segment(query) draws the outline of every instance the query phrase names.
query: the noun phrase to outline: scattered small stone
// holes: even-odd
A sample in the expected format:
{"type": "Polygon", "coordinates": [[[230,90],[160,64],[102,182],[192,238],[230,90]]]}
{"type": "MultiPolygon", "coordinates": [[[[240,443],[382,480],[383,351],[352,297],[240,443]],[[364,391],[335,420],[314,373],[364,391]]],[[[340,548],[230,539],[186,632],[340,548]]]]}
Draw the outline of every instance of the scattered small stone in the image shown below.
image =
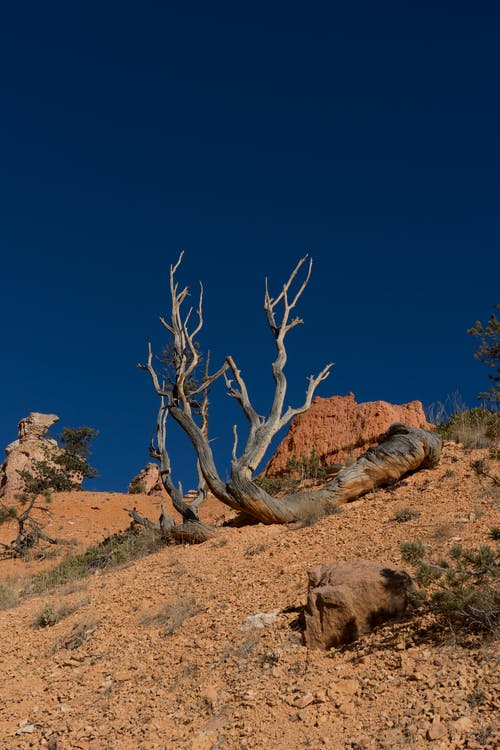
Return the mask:
{"type": "Polygon", "coordinates": [[[344,715],[351,715],[355,714],[356,710],[356,709],[355,705],[351,702],[345,702],[347,703],[342,703],[338,708],[339,712],[344,715]]]}
{"type": "Polygon", "coordinates": [[[471,718],[467,716],[463,716],[458,719],[452,723],[453,728],[460,733],[465,733],[469,731],[473,728],[473,722],[471,718]]]}
{"type": "Polygon", "coordinates": [[[363,750],[371,745],[371,740],[369,736],[365,734],[356,736],[352,742],[352,747],[356,750],[363,750]]]}
{"type": "Polygon", "coordinates": [[[431,741],[439,740],[443,738],[447,735],[448,731],[447,727],[435,718],[427,730],[427,739],[431,741]]]}
{"type": "Polygon", "coordinates": [[[280,610],[276,610],[267,613],[263,612],[246,617],[241,626],[241,630],[263,629],[273,624],[277,621],[280,610]]]}
{"type": "Polygon", "coordinates": [[[311,692],[307,692],[294,700],[294,705],[299,708],[304,708],[314,702],[314,696],[311,692]]]}

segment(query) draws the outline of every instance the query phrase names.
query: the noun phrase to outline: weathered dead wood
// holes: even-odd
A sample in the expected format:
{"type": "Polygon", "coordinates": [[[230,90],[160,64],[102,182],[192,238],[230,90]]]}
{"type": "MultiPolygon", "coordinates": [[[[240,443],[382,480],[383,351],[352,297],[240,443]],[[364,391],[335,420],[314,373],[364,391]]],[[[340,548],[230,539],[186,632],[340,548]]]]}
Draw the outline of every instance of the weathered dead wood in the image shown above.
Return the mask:
{"type": "MultiPolygon", "coordinates": [[[[233,476],[229,482],[226,494],[230,496],[230,506],[265,524],[280,524],[296,522],[308,523],[335,512],[340,504],[350,502],[378,487],[391,484],[416,470],[434,468],[439,462],[442,441],[437,433],[415,428],[396,422],[381,437],[379,446],[370,449],[352,465],[341,469],[333,479],[318,490],[302,491],[281,499],[271,497],[249,479],[235,482],[233,476]]],[[[137,512],[128,510],[136,522],[160,532],[166,540],[198,543],[213,535],[213,529],[199,521],[174,525],[163,532],[160,523],[155,524],[138,516],[137,512]]]]}
{"type": "Polygon", "coordinates": [[[375,488],[397,481],[407,474],[414,472],[420,469],[433,468],[439,463],[442,441],[437,432],[414,428],[398,422],[390,426],[389,430],[381,436],[379,445],[367,451],[353,464],[340,470],[332,480],[325,485],[325,489],[333,493],[336,503],[345,503],[355,499],[375,488]]]}
{"type": "Polygon", "coordinates": [[[135,508],[131,509],[125,508],[135,523],[148,529],[159,535],[166,543],[184,543],[197,544],[206,541],[214,536],[216,532],[212,527],[197,520],[192,520],[177,524],[168,516],[164,507],[162,505],[162,512],[158,522],[154,522],[141,516],[135,508]]]}
{"type": "Polygon", "coordinates": [[[196,506],[185,504],[181,486],[175,487],[171,479],[171,469],[166,444],[166,419],[169,414],[190,439],[196,454],[201,481],[200,490],[202,498],[208,489],[224,504],[265,524],[299,522],[308,522],[335,511],[339,504],[354,499],[376,487],[395,481],[409,472],[435,464],[439,458],[440,440],[437,435],[400,424],[394,425],[382,438],[381,446],[367,452],[352,466],[341,469],[333,479],[317,491],[300,492],[283,499],[273,497],[255,483],[252,478],[274,437],[296,415],[308,410],[318,385],[328,377],[332,365],[328,363],[318,375],[310,376],[304,402],[299,408],[285,407],[287,383],[284,371],[287,360],[285,342],[286,334],[304,321],[291,315],[310,279],[312,262],[307,256],[299,261],[276,298],[271,297],[266,280],[264,306],[267,322],[276,346],[276,357],[271,367],[275,386],[270,412],[266,417],[258,414],[251,402],[243,376],[232,356],[227,356],[223,365],[212,376],[206,370],[199,386],[195,380],[195,371],[200,362],[200,349],[195,338],[203,327],[202,286],[194,324],[190,323],[192,308],[185,313],[180,310],[189,293],[187,287],[180,289],[175,279],[183,254],[170,269],[171,314],[169,322],[161,318],[162,325],[172,336],[174,378],[167,382],[161,380],[153,365],[152,349],[149,345],[147,364],[139,366],[148,372],[161,402],[157,431],[157,446],[151,452],[160,462],[162,481],[175,507],[182,515],[184,532],[189,536],[191,522],[199,524],[196,506]],[[230,475],[226,482],[220,478],[209,441],[206,414],[195,397],[201,395],[203,404],[208,407],[208,390],[220,377],[224,377],[228,394],[240,405],[248,424],[248,436],[240,453],[238,443],[238,436],[235,428],[230,475]],[[301,282],[298,278],[301,272],[305,275],[301,282]],[[292,286],[299,286],[293,293],[292,286]]]}

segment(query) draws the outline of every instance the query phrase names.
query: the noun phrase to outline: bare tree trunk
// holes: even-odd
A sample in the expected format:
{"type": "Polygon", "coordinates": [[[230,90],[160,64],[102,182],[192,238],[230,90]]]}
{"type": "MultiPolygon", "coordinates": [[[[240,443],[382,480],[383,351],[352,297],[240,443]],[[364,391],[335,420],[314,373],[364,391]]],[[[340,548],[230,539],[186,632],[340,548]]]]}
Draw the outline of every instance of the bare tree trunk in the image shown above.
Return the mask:
{"type": "MultiPolygon", "coordinates": [[[[298,492],[280,500],[269,495],[238,469],[224,487],[224,493],[214,492],[215,496],[223,503],[265,524],[282,524],[294,522],[309,523],[329,514],[334,513],[340,504],[349,502],[378,487],[394,483],[406,475],[421,469],[435,468],[439,461],[442,441],[437,433],[415,428],[396,422],[380,439],[380,444],[361,455],[355,463],[340,470],[333,479],[318,490],[298,492]]],[[[183,524],[182,531],[169,531],[166,537],[174,541],[204,541],[203,532],[210,536],[207,525],[191,526],[183,524]]],[[[160,525],[156,523],[155,528],[160,529],[160,525]]]]}
{"type": "Polygon", "coordinates": [[[439,461],[442,441],[437,433],[415,428],[396,422],[380,439],[380,444],[365,453],[353,464],[340,470],[333,479],[318,490],[298,492],[282,499],[272,497],[239,472],[231,477],[226,489],[237,503],[238,509],[263,523],[288,523],[292,521],[307,522],[336,511],[338,505],[354,500],[377,487],[393,483],[411,472],[436,466],[439,461]]]}
{"type": "MultiPolygon", "coordinates": [[[[352,466],[341,469],[334,478],[319,490],[296,493],[284,499],[274,498],[252,481],[252,477],[276,434],[296,416],[309,408],[318,385],[328,377],[332,364],[327,364],[317,376],[310,376],[304,402],[299,408],[285,407],[287,384],[284,370],[287,360],[285,342],[286,334],[304,321],[291,315],[310,279],[312,262],[307,256],[299,261],[276,298],[271,297],[266,282],[264,305],[268,326],[275,341],[276,357],[271,367],[275,385],[271,408],[267,417],[258,414],[251,402],[245,381],[233,358],[229,355],[218,371],[209,376],[208,366],[199,385],[195,383],[195,372],[202,359],[196,337],[203,325],[202,305],[203,293],[202,286],[197,311],[197,321],[190,327],[191,310],[182,314],[181,308],[189,293],[187,287],[180,290],[174,276],[182,260],[182,253],[176,264],[170,267],[171,315],[169,321],[159,318],[171,336],[175,376],[169,380],[161,379],[154,367],[150,345],[147,364],[139,366],[148,372],[161,402],[157,433],[157,447],[151,454],[160,461],[162,481],[175,507],[183,516],[183,540],[189,537],[190,522],[196,525],[196,542],[203,533],[209,534],[209,526],[202,530],[196,509],[185,504],[181,486],[175,487],[171,479],[170,462],[166,446],[165,422],[168,413],[190,439],[197,457],[199,474],[202,480],[200,496],[204,496],[207,488],[223,503],[265,524],[298,522],[306,522],[335,511],[338,504],[350,501],[376,487],[395,481],[409,472],[435,465],[439,459],[441,440],[436,434],[397,423],[382,437],[380,446],[368,451],[352,466]],[[240,405],[248,424],[248,434],[243,449],[238,453],[238,436],[235,426],[230,479],[223,482],[218,473],[208,437],[207,422],[208,390],[220,377],[224,377],[228,394],[240,405]],[[300,271],[306,276],[302,282],[297,281],[300,271]],[[195,398],[202,395],[202,406],[195,398]],[[294,294],[293,285],[299,286],[294,294]]],[[[170,518],[168,532],[163,531],[160,524],[152,524],[169,538],[175,538],[174,523],[170,518]]],[[[140,523],[136,512],[129,511],[134,519],[140,523]]]]}

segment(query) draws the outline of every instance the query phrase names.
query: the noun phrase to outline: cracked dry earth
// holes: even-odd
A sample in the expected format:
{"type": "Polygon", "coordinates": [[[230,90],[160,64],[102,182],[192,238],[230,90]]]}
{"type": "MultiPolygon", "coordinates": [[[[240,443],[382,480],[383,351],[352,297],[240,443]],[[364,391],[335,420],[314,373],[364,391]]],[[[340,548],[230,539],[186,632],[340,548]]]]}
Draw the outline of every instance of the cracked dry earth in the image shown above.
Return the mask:
{"type": "MultiPolygon", "coordinates": [[[[439,468],[414,474],[393,488],[371,493],[311,527],[297,529],[279,526],[220,527],[234,513],[211,499],[202,508],[202,516],[220,526],[216,538],[198,547],[167,547],[124,568],[95,574],[72,585],[45,592],[0,613],[0,747],[63,750],[147,749],[228,750],[295,748],[498,748],[498,642],[471,638],[465,644],[444,628],[436,630],[430,617],[414,610],[401,622],[387,624],[348,648],[327,652],[305,650],[294,624],[298,613],[286,610],[305,604],[308,568],[326,561],[362,557],[405,567],[399,551],[400,542],[421,539],[437,554],[444,554],[458,537],[465,548],[498,544],[487,537],[498,521],[498,495],[491,480],[472,471],[471,461],[485,456],[487,451],[467,451],[447,442],[439,468]],[[37,628],[32,623],[47,603],[70,613],[51,627],[37,628]],[[246,618],[257,613],[275,613],[263,628],[246,628],[246,618]],[[401,524],[393,519],[401,507],[419,511],[419,517],[401,524]]],[[[85,492],[53,496],[51,531],[85,546],[127,526],[131,496],[85,492]]],[[[0,580],[12,586],[41,567],[53,565],[60,558],[38,562],[0,561],[0,580]]],[[[140,512],[158,515],[153,499],[133,496],[140,512]]],[[[2,540],[10,534],[2,527],[2,540]]]]}

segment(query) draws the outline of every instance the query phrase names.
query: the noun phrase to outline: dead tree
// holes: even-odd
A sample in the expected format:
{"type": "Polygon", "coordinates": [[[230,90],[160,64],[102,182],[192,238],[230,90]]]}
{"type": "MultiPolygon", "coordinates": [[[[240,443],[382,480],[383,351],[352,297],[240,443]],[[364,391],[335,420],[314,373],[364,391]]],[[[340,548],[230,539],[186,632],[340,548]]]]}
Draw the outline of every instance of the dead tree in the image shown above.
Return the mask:
{"type": "Polygon", "coordinates": [[[38,498],[36,495],[30,495],[25,502],[26,506],[22,513],[19,513],[15,507],[7,507],[0,500],[0,524],[10,521],[15,521],[18,527],[16,537],[10,544],[0,543],[0,547],[8,554],[20,557],[25,556],[29,551],[38,546],[39,542],[44,541],[52,545],[65,541],[53,537],[47,534],[43,529],[39,521],[34,517],[33,512],[37,510],[47,514],[50,510],[44,505],[37,502],[38,498]]]}
{"type": "Polygon", "coordinates": [[[166,418],[170,415],[188,436],[196,453],[200,475],[204,484],[221,502],[265,524],[303,522],[333,512],[339,503],[348,501],[371,489],[438,460],[440,447],[439,436],[402,425],[386,434],[386,442],[360,459],[354,466],[343,469],[320,490],[301,492],[279,499],[270,495],[251,479],[275,435],[289,423],[293,417],[304,412],[309,408],[318,385],[328,377],[332,363],[326,365],[318,375],[310,376],[303,404],[297,408],[285,407],[287,384],[284,370],[287,360],[285,341],[288,332],[304,322],[298,317],[291,316],[310,279],[313,261],[304,257],[299,261],[276,298],[272,298],[266,281],[264,300],[264,309],[268,325],[275,342],[277,355],[271,367],[275,385],[271,409],[267,417],[259,415],[252,404],[244,378],[232,356],[227,356],[221,367],[211,376],[207,369],[200,383],[193,385],[193,376],[201,361],[197,337],[203,326],[203,289],[201,285],[195,323],[190,329],[193,307],[184,313],[182,307],[189,293],[188,287],[180,289],[175,277],[183,256],[182,252],[177,263],[170,268],[171,319],[160,318],[161,323],[171,336],[175,376],[170,384],[162,380],[153,363],[153,354],[150,344],[147,363],[139,366],[148,372],[162,405],[158,416],[156,457],[160,460],[162,481],[176,508],[183,517],[183,526],[188,522],[199,524],[199,519],[190,517],[191,510],[183,500],[181,487],[174,487],[166,444],[166,418]],[[235,426],[230,475],[226,482],[221,479],[216,467],[208,436],[206,414],[200,425],[197,414],[200,398],[208,410],[207,391],[219,378],[224,378],[228,394],[240,405],[248,425],[248,435],[243,448],[239,450],[237,430],[235,426]]]}

